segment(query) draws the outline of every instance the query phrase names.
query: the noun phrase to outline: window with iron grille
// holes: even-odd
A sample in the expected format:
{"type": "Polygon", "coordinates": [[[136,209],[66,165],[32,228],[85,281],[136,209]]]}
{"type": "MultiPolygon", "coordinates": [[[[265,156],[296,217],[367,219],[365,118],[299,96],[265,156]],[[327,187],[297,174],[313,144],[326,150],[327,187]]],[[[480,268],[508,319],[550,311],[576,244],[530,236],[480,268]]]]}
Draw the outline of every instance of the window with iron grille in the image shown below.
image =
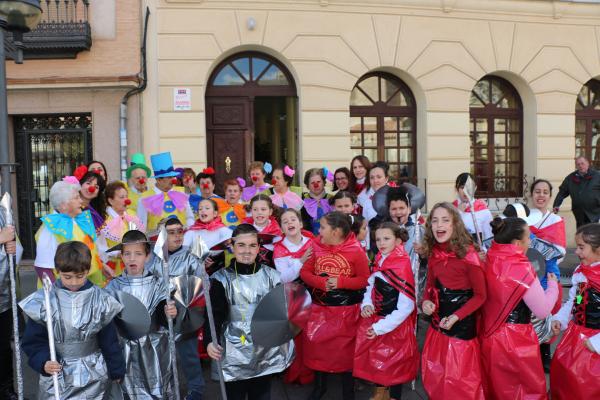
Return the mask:
{"type": "Polygon", "coordinates": [[[416,104],[412,92],[404,82],[392,74],[380,72],[368,74],[361,78],[352,90],[350,102],[350,114],[351,118],[350,133],[350,144],[353,155],[365,155],[372,161],[382,160],[389,163],[391,179],[416,183],[417,174],[416,165],[416,104]]]}
{"type": "Polygon", "coordinates": [[[582,88],[577,98],[575,109],[576,121],[575,137],[576,141],[575,154],[576,157],[583,156],[587,158],[595,169],[600,169],[600,81],[596,80],[589,80],[582,88]]]}
{"type": "Polygon", "coordinates": [[[522,150],[523,138],[523,128],[522,105],[521,100],[516,90],[507,80],[494,76],[487,76],[477,82],[470,95],[470,131],[471,147],[470,151],[471,171],[475,178],[478,187],[477,196],[489,198],[500,197],[520,197],[523,193],[523,154],[522,150]]]}

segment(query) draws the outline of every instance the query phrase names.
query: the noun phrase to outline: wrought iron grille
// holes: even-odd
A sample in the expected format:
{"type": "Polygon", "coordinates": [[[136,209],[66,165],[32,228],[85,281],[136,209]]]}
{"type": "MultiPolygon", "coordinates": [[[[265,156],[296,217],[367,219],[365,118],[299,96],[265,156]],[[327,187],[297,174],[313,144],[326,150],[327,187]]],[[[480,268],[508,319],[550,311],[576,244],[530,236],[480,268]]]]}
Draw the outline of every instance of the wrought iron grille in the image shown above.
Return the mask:
{"type": "Polygon", "coordinates": [[[19,219],[20,235],[23,242],[25,257],[35,257],[35,233],[41,224],[40,217],[52,211],[49,199],[49,192],[52,185],[66,175],[70,175],[77,165],[86,164],[92,159],[92,119],[91,114],[70,114],[66,115],[40,115],[18,116],[14,117],[17,162],[20,166],[17,170],[19,205],[19,219]]]}

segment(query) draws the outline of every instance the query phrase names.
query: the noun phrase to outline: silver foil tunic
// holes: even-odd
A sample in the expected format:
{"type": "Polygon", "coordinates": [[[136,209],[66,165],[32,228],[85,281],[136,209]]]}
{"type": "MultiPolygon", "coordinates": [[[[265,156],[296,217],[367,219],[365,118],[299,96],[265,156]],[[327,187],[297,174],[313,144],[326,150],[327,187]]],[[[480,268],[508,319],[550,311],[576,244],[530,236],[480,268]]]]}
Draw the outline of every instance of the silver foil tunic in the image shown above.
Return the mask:
{"type": "Polygon", "coordinates": [[[251,335],[251,322],[254,311],[260,301],[272,288],[281,283],[279,272],[267,266],[262,266],[255,274],[236,274],[235,270],[229,267],[217,271],[211,278],[220,282],[224,286],[229,308],[229,316],[221,337],[224,350],[222,365],[225,381],[232,381],[243,380],[280,372],[284,370],[290,365],[294,355],[294,346],[292,341],[277,347],[267,348],[254,344],[251,335]]]}
{"type": "MultiPolygon", "coordinates": [[[[109,324],[122,309],[122,305],[114,299],[106,292],[94,285],[87,289],[75,292],[61,288],[59,280],[53,286],[50,296],[57,357],[62,363],[62,370],[59,376],[61,399],[103,399],[108,398],[107,392],[111,385],[106,363],[99,347],[97,336],[100,330],[109,324]]],[[[23,300],[19,304],[27,316],[37,323],[45,325],[46,315],[43,290],[38,290],[23,300]]],[[[40,376],[38,394],[38,399],[54,399],[53,380],[51,376],[40,376]]]]}
{"type": "MultiPolygon", "coordinates": [[[[184,275],[191,275],[199,277],[201,276],[202,266],[197,257],[190,253],[188,246],[182,246],[179,250],[169,255],[169,276],[174,277],[184,275]]],[[[145,269],[149,272],[160,277],[163,275],[162,266],[162,260],[153,253],[151,260],[146,264],[145,269]]]]}
{"type": "Polygon", "coordinates": [[[121,291],[131,294],[141,301],[153,317],[153,325],[149,334],[136,340],[129,340],[123,339],[126,365],[126,373],[121,386],[123,392],[131,399],[167,399],[172,397],[171,374],[171,360],[168,348],[168,331],[156,323],[155,313],[165,312],[161,309],[157,309],[158,305],[165,300],[165,290],[163,280],[157,276],[147,273],[143,276],[129,276],[125,272],[120,276],[112,280],[105,289],[110,293],[121,291]]]}

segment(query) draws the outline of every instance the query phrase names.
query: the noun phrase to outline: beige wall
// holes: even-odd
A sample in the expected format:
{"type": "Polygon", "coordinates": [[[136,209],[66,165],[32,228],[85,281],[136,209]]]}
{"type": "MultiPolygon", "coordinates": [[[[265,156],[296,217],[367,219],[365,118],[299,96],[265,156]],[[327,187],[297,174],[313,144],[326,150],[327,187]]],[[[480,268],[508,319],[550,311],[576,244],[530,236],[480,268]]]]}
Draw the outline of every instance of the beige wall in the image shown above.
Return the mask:
{"type": "Polygon", "coordinates": [[[496,74],[509,80],[521,94],[524,108],[524,172],[528,178],[545,177],[557,185],[573,169],[574,147],[574,108],[577,93],[585,82],[600,75],[600,6],[547,1],[488,0],[310,1],[299,3],[284,0],[268,2],[179,0],[146,0],[153,13],[149,47],[150,65],[150,86],[143,96],[144,150],[148,153],[171,150],[177,165],[206,166],[204,98],[205,85],[211,72],[226,56],[242,50],[259,50],[275,56],[289,68],[298,86],[300,114],[299,129],[302,169],[324,165],[332,168],[347,164],[351,157],[348,132],[350,91],[361,76],[370,71],[384,70],[397,74],[410,86],[417,100],[418,114],[418,154],[419,180],[427,179],[428,204],[453,197],[452,185],[457,174],[469,169],[469,95],[474,84],[487,74],[496,74]],[[192,87],[192,111],[175,113],[172,108],[173,87],[192,87]],[[250,16],[256,20],[256,29],[248,30],[245,23],[250,16]]]}

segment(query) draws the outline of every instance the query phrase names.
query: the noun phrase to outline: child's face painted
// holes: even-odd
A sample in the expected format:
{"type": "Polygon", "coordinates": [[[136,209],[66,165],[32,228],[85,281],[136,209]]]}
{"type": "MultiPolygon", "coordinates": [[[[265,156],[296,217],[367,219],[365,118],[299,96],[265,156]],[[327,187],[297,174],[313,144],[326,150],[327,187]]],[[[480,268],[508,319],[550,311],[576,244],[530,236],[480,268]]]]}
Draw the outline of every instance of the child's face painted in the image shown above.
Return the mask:
{"type": "Polygon", "coordinates": [[[272,214],[272,210],[267,202],[263,200],[259,200],[252,203],[252,207],[251,211],[253,220],[256,225],[261,227],[267,224],[272,214]]]}
{"type": "Polygon", "coordinates": [[[581,263],[585,265],[590,265],[600,261],[600,247],[594,250],[590,244],[586,243],[583,239],[581,234],[575,236],[576,244],[576,248],[575,253],[579,258],[581,263]]]}
{"type": "Polygon", "coordinates": [[[301,233],[302,226],[300,221],[296,214],[292,212],[285,212],[281,218],[281,226],[283,233],[287,236],[294,236],[301,233]]]}
{"type": "Polygon", "coordinates": [[[146,247],[144,243],[132,243],[130,244],[124,244],[122,249],[121,256],[125,266],[128,275],[135,276],[141,276],[144,271],[144,265],[148,258],[148,254],[146,252],[146,247]]]}
{"type": "Polygon", "coordinates": [[[410,207],[408,207],[407,203],[401,200],[391,200],[389,207],[389,213],[391,218],[393,222],[403,225],[407,223],[411,211],[410,207]]]}
{"type": "Polygon", "coordinates": [[[166,226],[167,234],[168,250],[172,252],[178,249],[182,246],[183,242],[184,230],[182,225],[178,224],[166,226]]]}
{"type": "Polygon", "coordinates": [[[72,272],[63,272],[59,271],[58,273],[62,283],[64,287],[73,292],[77,291],[86,283],[89,270],[80,273],[72,272]]]}
{"type": "Polygon", "coordinates": [[[352,214],[354,211],[355,206],[350,198],[342,198],[340,199],[336,199],[334,203],[335,210],[346,214],[352,214]]]}
{"type": "Polygon", "coordinates": [[[210,201],[204,200],[200,202],[198,209],[198,215],[201,222],[206,223],[210,222],[216,218],[218,214],[217,210],[215,210],[213,205],[210,201]]]}
{"type": "Polygon", "coordinates": [[[233,253],[237,261],[244,264],[253,264],[255,261],[259,251],[259,247],[258,238],[256,234],[244,234],[233,238],[233,253]]]}

